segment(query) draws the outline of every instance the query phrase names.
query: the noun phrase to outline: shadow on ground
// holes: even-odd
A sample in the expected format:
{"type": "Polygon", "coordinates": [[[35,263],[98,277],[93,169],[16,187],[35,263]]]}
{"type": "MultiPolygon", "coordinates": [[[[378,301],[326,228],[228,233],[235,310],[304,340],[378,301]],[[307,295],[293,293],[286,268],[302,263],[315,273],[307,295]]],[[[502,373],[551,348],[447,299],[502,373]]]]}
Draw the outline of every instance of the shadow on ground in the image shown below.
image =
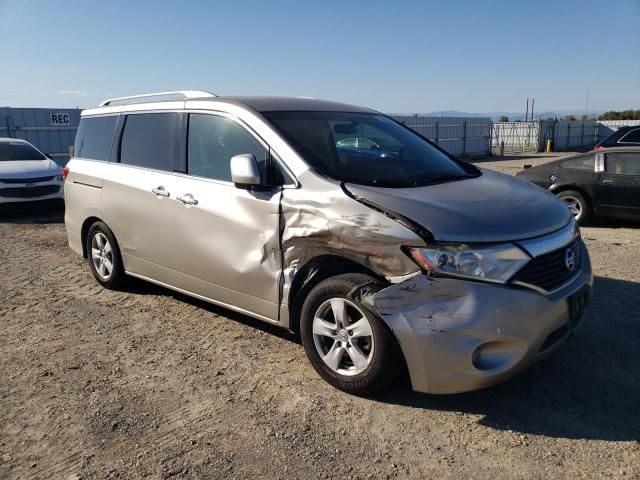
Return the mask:
{"type": "Polygon", "coordinates": [[[0,223],[13,224],[41,224],[64,223],[64,203],[60,201],[45,204],[39,203],[24,203],[4,204],[0,205],[0,223]]]}
{"type": "MultiPolygon", "coordinates": [[[[573,337],[554,354],[507,383],[476,392],[444,396],[420,394],[412,391],[408,380],[401,380],[387,389],[371,397],[367,400],[426,410],[439,410],[484,415],[478,423],[495,429],[560,438],[579,438],[607,440],[640,440],[640,418],[639,414],[640,388],[640,316],[640,283],[597,277],[594,286],[594,296],[583,321],[573,337]]],[[[292,334],[275,326],[142,281],[134,280],[126,290],[132,293],[143,294],[167,295],[292,342],[299,342],[292,334]]]]}
{"type": "Polygon", "coordinates": [[[611,229],[622,228],[640,228],[640,220],[615,219],[605,218],[594,218],[584,227],[603,228],[611,229]]]}
{"type": "Polygon", "coordinates": [[[427,410],[440,410],[485,415],[479,423],[496,429],[561,438],[578,438],[608,440],[640,440],[640,293],[640,283],[596,277],[593,299],[584,320],[571,339],[550,357],[506,383],[484,390],[463,394],[443,396],[423,395],[412,392],[407,382],[379,394],[372,398],[377,401],[427,410]]]}

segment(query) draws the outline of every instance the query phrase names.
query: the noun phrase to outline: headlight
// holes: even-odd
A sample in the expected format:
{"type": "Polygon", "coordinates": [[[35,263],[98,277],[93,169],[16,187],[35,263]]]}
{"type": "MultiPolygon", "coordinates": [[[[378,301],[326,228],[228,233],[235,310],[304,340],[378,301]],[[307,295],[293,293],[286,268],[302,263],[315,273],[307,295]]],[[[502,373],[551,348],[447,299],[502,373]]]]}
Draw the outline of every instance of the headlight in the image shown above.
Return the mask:
{"type": "Polygon", "coordinates": [[[477,279],[500,283],[505,283],[531,259],[527,254],[513,244],[505,244],[486,246],[477,246],[461,244],[449,244],[443,243],[424,248],[409,248],[407,253],[424,269],[431,272],[466,278],[477,279]]]}

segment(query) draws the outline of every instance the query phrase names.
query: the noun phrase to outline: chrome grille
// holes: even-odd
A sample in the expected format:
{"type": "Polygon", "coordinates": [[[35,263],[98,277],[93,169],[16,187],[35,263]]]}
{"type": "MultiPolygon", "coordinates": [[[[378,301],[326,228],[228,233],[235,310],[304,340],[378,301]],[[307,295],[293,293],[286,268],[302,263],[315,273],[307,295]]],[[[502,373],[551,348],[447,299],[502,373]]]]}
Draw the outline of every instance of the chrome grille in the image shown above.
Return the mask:
{"type": "Polygon", "coordinates": [[[37,183],[45,182],[53,180],[56,176],[47,176],[45,177],[28,178],[12,179],[8,179],[0,178],[0,183],[13,184],[37,183]]]}
{"type": "Polygon", "coordinates": [[[533,259],[512,278],[512,283],[527,284],[544,290],[548,292],[557,289],[567,282],[581,271],[583,253],[580,238],[561,248],[539,256],[533,259]],[[569,269],[566,264],[566,255],[568,249],[572,249],[574,254],[575,269],[569,269]]]}
{"type": "Polygon", "coordinates": [[[0,196],[14,198],[28,198],[45,196],[57,193],[60,189],[60,185],[48,185],[44,186],[25,187],[9,188],[0,189],[0,196]]]}

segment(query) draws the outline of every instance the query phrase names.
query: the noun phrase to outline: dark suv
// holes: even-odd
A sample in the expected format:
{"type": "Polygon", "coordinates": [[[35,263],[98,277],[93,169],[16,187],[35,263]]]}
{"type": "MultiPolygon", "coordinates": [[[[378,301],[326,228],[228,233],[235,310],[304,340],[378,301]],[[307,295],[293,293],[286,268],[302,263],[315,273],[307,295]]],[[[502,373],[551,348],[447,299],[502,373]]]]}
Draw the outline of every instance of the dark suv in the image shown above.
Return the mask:
{"type": "Polygon", "coordinates": [[[635,126],[625,126],[621,127],[596,145],[594,149],[599,150],[606,148],[619,147],[625,147],[640,146],[640,125],[635,126]]]}

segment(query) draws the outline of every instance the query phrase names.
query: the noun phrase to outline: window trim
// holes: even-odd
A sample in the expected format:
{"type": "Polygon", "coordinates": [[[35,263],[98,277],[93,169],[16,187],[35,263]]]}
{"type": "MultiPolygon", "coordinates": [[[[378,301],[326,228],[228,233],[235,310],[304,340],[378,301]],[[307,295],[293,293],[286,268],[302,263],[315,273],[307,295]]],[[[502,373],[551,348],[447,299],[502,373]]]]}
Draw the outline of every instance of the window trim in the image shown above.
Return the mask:
{"type": "MultiPolygon", "coordinates": [[[[231,119],[244,128],[266,148],[272,160],[276,162],[283,172],[288,181],[279,187],[283,189],[295,189],[300,188],[300,182],[279,154],[247,123],[234,114],[220,110],[191,108],[187,109],[179,109],[151,109],[103,113],[82,116],[85,118],[95,118],[113,116],[119,116],[114,132],[109,160],[81,159],[88,161],[93,161],[105,163],[111,163],[129,168],[136,168],[148,171],[213,182],[215,183],[234,186],[233,182],[229,182],[191,175],[185,172],[160,170],[142,166],[125,164],[121,162],[121,150],[123,134],[127,116],[132,115],[158,113],[178,113],[183,115],[182,126],[188,124],[188,115],[194,113],[220,116],[231,119]]],[[[188,129],[181,127],[180,140],[183,146],[181,152],[185,154],[184,162],[188,172],[188,129]]]]}
{"type": "Polygon", "coordinates": [[[297,188],[301,185],[286,164],[260,135],[245,122],[236,116],[226,112],[220,111],[192,109],[187,109],[183,111],[187,117],[186,121],[187,125],[185,141],[186,167],[186,175],[190,178],[194,178],[200,180],[205,180],[220,184],[235,186],[233,182],[190,174],[189,175],[188,154],[188,150],[190,122],[190,116],[193,114],[203,114],[225,118],[232,121],[252,136],[267,152],[271,160],[275,161],[282,170],[285,177],[285,183],[276,187],[283,188],[297,188]]]}
{"type": "Polygon", "coordinates": [[[620,173],[615,173],[608,170],[609,164],[609,160],[608,159],[609,155],[617,155],[632,154],[635,152],[610,152],[606,154],[605,155],[604,168],[605,166],[604,173],[605,173],[609,175],[619,176],[634,177],[640,177],[640,174],[620,173]]]}
{"type": "Polygon", "coordinates": [[[627,137],[630,134],[637,131],[640,131],[640,125],[639,127],[630,129],[630,130],[623,135],[623,136],[616,142],[620,144],[635,145],[640,145],[640,142],[638,141],[624,142],[623,139],[627,137]]]}

